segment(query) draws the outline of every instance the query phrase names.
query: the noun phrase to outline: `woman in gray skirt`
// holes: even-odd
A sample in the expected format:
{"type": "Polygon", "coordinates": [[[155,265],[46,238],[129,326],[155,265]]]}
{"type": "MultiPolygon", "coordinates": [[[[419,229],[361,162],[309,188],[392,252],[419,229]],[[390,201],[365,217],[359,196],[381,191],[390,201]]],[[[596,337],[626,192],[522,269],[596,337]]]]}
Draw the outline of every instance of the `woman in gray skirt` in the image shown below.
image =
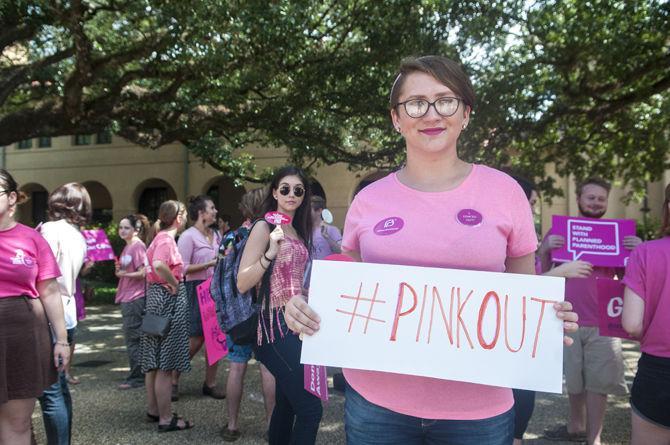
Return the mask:
{"type": "Polygon", "coordinates": [[[180,201],[165,201],[160,207],[158,219],[155,225],[160,231],[153,239],[147,251],[147,257],[150,268],[147,272],[148,286],[146,300],[146,314],[153,314],[169,318],[170,323],[168,332],[163,336],[143,334],[141,340],[142,370],[145,374],[145,381],[148,405],[147,416],[150,420],[158,422],[158,432],[185,430],[194,427],[191,422],[181,419],[177,414],[172,412],[171,399],[171,375],[173,371],[185,372],[191,369],[189,357],[189,322],[185,287],[181,282],[183,278],[183,262],[175,241],[176,234],[183,229],[186,221],[186,209],[180,201]]]}

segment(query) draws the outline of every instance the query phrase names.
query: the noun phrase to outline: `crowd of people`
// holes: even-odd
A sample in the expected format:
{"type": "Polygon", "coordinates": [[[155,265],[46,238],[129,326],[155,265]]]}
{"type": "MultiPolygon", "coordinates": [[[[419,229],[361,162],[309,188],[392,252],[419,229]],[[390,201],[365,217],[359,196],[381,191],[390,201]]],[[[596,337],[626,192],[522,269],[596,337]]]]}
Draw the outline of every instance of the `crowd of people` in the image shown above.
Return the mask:
{"type": "MultiPolygon", "coordinates": [[[[631,393],[633,444],[670,443],[670,324],[670,285],[666,279],[670,266],[670,185],[666,190],[662,238],[644,243],[636,235],[624,238],[624,247],[632,252],[626,269],[596,267],[584,261],[552,263],[552,251],[565,245],[565,238],[551,233],[538,242],[531,209],[539,195],[530,181],[460,159],[457,148],[459,137],[468,128],[476,101],[471,81],[456,62],[435,55],[404,60],[390,91],[390,115],[395,131],[405,140],[406,162],[402,167],[358,192],[347,213],[343,233],[325,221],[326,199],[313,195],[308,178],[302,170],[291,165],[278,170],[268,185],[245,193],[239,205],[245,223],[232,231],[209,196],[197,196],[184,203],[172,200],[162,203],[153,227],[144,215],[130,214],[119,220],[119,236],[126,242],[115,269],[119,282],[115,301],[120,305],[130,371],[118,389],[146,388],[146,421],[155,422],[159,433],[191,429],[195,423],[173,411],[172,402],[178,400],[180,373],[191,371],[191,361],[205,344],[196,287],[209,278],[237,238],[247,237],[235,283],[241,294],[255,288],[261,305],[253,344],[237,344],[227,337],[229,368],[225,390],[217,382],[218,363],[206,366],[202,389],[203,396],[227,400],[227,420],[222,429],[223,440],[233,442],[242,436],[239,413],[247,364],[253,355],[259,361],[269,444],[315,444],[323,411],[321,400],[304,389],[304,371],[300,361],[302,338],[319,330],[321,319],[308,304],[310,262],[337,252],[362,262],[566,277],[566,300],[552,307],[565,328],[564,372],[570,407],[567,422],[545,431],[545,438],[599,444],[609,394],[626,395],[620,339],[598,335],[596,277],[620,277],[626,286],[622,326],[641,343],[642,355],[631,393]],[[374,236],[374,226],[391,215],[403,220],[405,229],[388,236],[374,236]],[[481,221],[476,225],[463,223],[458,216],[463,209],[475,209],[481,221]],[[291,219],[288,223],[275,225],[262,216],[277,211],[291,219]]],[[[28,444],[31,440],[30,416],[38,399],[42,407],[48,444],[70,444],[72,432],[72,405],[66,372],[77,323],[74,297],[77,277],[90,266],[81,229],[91,218],[91,202],[85,188],[75,183],[65,184],[48,196],[49,220],[36,231],[15,221],[16,207],[26,198],[8,171],[0,171],[0,444],[28,444]]],[[[535,392],[448,380],[357,369],[344,369],[346,441],[350,444],[520,444],[533,412],[535,392]]],[[[606,213],[610,184],[598,178],[587,178],[577,187],[578,216],[597,219],[606,213]]]]}

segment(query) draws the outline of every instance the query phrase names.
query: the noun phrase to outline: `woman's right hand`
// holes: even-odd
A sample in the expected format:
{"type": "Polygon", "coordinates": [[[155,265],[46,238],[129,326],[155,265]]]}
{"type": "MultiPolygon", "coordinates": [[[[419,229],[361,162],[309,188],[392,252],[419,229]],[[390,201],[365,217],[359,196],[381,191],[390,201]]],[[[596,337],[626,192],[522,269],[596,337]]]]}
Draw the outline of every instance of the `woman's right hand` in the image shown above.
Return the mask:
{"type": "Polygon", "coordinates": [[[294,295],[288,302],[285,307],[285,319],[288,327],[294,332],[301,334],[312,335],[319,330],[320,317],[308,305],[303,295],[294,295]]]}
{"type": "Polygon", "coordinates": [[[274,230],[270,233],[269,240],[270,238],[270,243],[269,247],[267,251],[267,255],[270,259],[274,259],[279,251],[279,247],[280,243],[284,240],[285,235],[283,230],[280,225],[277,225],[274,230]]]}
{"type": "Polygon", "coordinates": [[[168,282],[165,284],[170,294],[174,295],[173,296],[177,294],[178,286],[168,282]]]}
{"type": "Polygon", "coordinates": [[[54,351],[54,364],[58,371],[62,371],[68,364],[70,360],[70,347],[65,345],[61,343],[55,343],[53,353],[54,351]]]}

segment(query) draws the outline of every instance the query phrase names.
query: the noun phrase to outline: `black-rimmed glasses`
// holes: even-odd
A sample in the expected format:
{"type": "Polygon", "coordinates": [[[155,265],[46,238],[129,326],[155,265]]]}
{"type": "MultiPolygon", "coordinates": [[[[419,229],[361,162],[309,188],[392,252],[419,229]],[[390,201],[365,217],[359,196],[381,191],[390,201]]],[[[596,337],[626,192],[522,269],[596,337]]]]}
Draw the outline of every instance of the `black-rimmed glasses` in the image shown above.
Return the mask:
{"type": "Polygon", "coordinates": [[[398,103],[396,106],[403,105],[404,108],[408,116],[412,118],[420,118],[427,114],[427,113],[432,105],[438,114],[443,117],[449,117],[455,114],[458,109],[462,99],[454,97],[442,97],[432,102],[422,99],[413,99],[403,102],[398,103]]]}
{"type": "Polygon", "coordinates": [[[8,190],[0,190],[0,195],[4,194],[9,195],[10,191],[8,190]]]}
{"type": "MultiPolygon", "coordinates": [[[[293,187],[293,192],[296,197],[301,197],[304,195],[305,191],[304,187],[299,185],[297,185],[293,187]]],[[[287,185],[285,185],[280,187],[278,191],[281,195],[286,196],[290,194],[291,188],[287,185]]]]}

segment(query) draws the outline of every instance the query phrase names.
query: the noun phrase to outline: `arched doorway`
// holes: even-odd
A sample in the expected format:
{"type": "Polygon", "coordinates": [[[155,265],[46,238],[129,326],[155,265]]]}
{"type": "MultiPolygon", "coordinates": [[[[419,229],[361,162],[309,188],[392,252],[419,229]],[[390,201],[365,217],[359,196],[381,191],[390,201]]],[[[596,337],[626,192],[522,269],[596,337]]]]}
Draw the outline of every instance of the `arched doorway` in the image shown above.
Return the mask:
{"type": "Polygon", "coordinates": [[[244,187],[236,186],[232,180],[225,177],[221,176],[212,179],[204,187],[203,193],[211,197],[218,211],[219,215],[227,217],[231,228],[236,228],[244,221],[238,207],[239,202],[246,191],[244,187]]]}
{"type": "Polygon", "coordinates": [[[28,196],[28,201],[17,207],[17,220],[23,224],[34,227],[41,223],[48,222],[48,199],[49,193],[46,188],[39,184],[35,183],[28,183],[19,189],[28,196]]]}
{"type": "Polygon", "coordinates": [[[177,196],[172,186],[162,179],[153,178],[142,182],[136,189],[135,196],[135,201],[137,205],[138,212],[147,216],[151,221],[155,221],[158,216],[158,211],[160,206],[164,201],[177,199],[177,196]]]}
{"type": "Polygon", "coordinates": [[[327,201],[327,199],[325,191],[319,181],[314,178],[310,178],[310,182],[311,192],[313,196],[319,196],[323,198],[323,199],[327,201]]]}
{"type": "Polygon", "coordinates": [[[90,195],[92,207],[92,218],[91,222],[95,224],[106,225],[112,221],[113,203],[111,195],[106,187],[98,181],[87,181],[82,183],[90,195]]]}

